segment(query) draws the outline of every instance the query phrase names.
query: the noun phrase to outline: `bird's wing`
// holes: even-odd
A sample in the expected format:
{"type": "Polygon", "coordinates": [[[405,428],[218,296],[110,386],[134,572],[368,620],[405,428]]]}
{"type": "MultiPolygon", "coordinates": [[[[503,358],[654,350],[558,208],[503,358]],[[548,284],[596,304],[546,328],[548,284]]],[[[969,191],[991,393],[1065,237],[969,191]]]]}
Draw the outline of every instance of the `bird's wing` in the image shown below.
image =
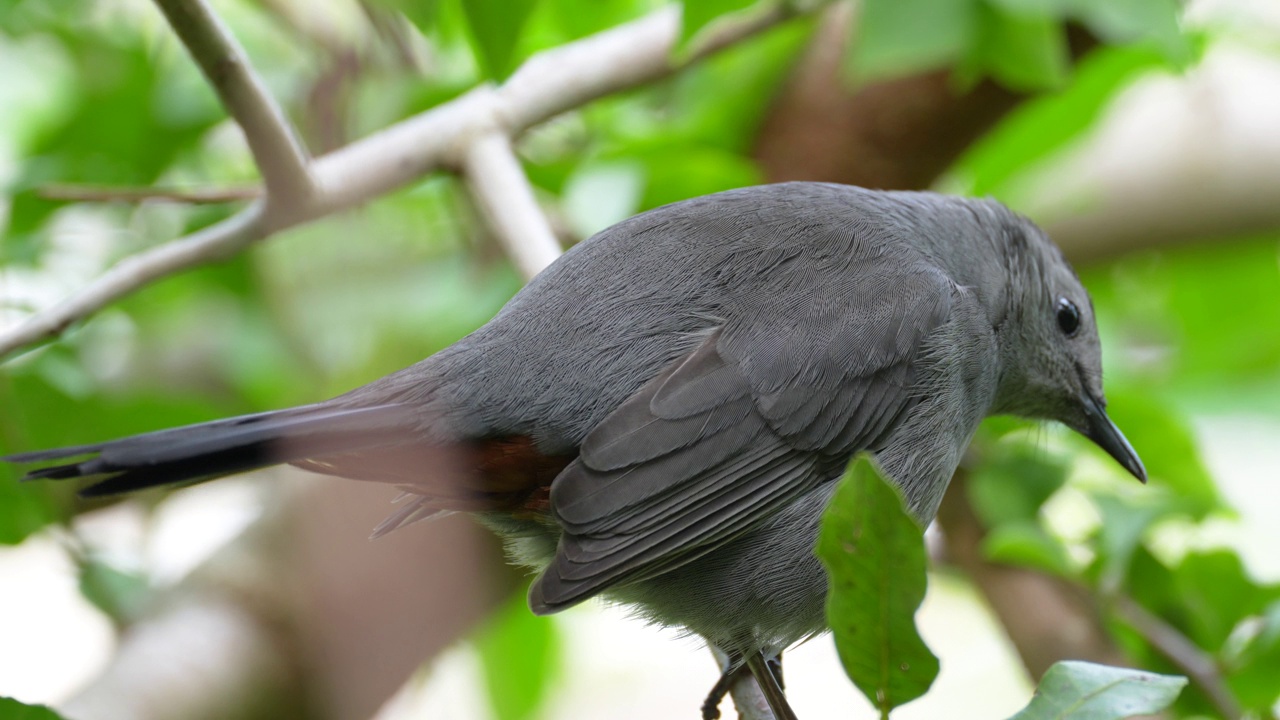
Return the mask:
{"type": "Polygon", "coordinates": [[[914,403],[909,390],[925,336],[945,321],[951,308],[953,283],[928,263],[904,266],[886,261],[863,272],[857,282],[836,281],[804,291],[746,299],[754,307],[725,308],[728,319],[699,346],[640,389],[586,436],[579,456],[551,485],[551,506],[564,532],[554,561],[535,583],[529,599],[536,612],[552,612],[591,596],[611,585],[650,576],[690,561],[743,532],[826,479],[852,451],[875,448],[914,403]]]}

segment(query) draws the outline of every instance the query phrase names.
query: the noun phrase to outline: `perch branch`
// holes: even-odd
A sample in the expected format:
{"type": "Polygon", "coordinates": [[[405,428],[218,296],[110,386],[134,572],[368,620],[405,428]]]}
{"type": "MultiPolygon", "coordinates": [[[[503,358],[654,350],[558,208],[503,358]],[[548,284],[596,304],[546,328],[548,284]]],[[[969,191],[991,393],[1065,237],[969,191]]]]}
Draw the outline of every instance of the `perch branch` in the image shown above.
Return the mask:
{"type": "MultiPolygon", "coordinates": [[[[430,171],[464,164],[470,142],[495,129],[513,138],[536,124],[602,96],[656,80],[688,66],[714,52],[776,25],[798,12],[783,8],[727,19],[678,57],[673,55],[680,28],[678,7],[668,6],[635,21],[533,56],[503,86],[479,88],[453,101],[410,118],[309,163],[316,191],[313,201],[282,209],[268,171],[273,156],[258,157],[270,192],[267,203],[256,203],[227,221],[122,260],[70,299],[27,318],[25,322],[0,334],[0,358],[28,344],[58,335],[72,324],[161,277],[219,259],[277,231],[348,209],[412,182],[430,171]]],[[[160,0],[162,7],[173,7],[175,29],[190,35],[195,58],[218,72],[205,71],[215,86],[237,88],[223,97],[233,115],[243,122],[256,157],[263,137],[285,133],[290,144],[293,136],[244,64],[243,58],[217,23],[203,3],[190,5],[178,0],[160,0]],[[227,66],[208,61],[217,51],[227,66]]]]}
{"type": "Polygon", "coordinates": [[[253,70],[244,51],[205,0],[155,0],[158,6],[213,88],[224,107],[240,126],[266,185],[271,204],[291,208],[308,203],[314,191],[306,153],[284,114],[253,70]]]}
{"type": "Polygon", "coordinates": [[[1242,717],[1243,711],[1212,658],[1198,647],[1178,630],[1128,597],[1119,597],[1113,605],[1118,615],[1191,680],[1208,697],[1224,720],[1237,720],[1242,717]]]}
{"type": "Polygon", "coordinates": [[[25,323],[0,334],[0,356],[15,349],[59,334],[76,321],[145,285],[184,269],[228,257],[266,234],[263,223],[263,205],[260,200],[232,217],[185,237],[122,259],[68,300],[33,315],[25,323]]]}
{"type": "Polygon", "coordinates": [[[36,193],[40,198],[58,201],[89,202],[117,202],[134,203],[156,200],[192,204],[218,204],[254,200],[262,195],[260,188],[254,186],[190,189],[155,187],[123,187],[71,184],[48,184],[37,189],[36,193]]]}
{"type": "Polygon", "coordinates": [[[507,136],[498,132],[489,132],[471,142],[463,161],[463,171],[471,193],[507,252],[526,279],[532,278],[559,256],[561,249],[549,222],[536,201],[533,191],[507,136]]]}

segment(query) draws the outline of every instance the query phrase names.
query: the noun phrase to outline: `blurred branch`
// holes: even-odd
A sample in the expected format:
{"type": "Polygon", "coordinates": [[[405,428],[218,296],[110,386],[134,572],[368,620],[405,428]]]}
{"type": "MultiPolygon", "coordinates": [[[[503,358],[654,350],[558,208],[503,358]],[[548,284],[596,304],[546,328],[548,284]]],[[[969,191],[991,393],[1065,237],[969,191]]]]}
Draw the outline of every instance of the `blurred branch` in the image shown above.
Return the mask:
{"type": "Polygon", "coordinates": [[[224,718],[233,716],[245,720],[276,717],[269,698],[289,683],[290,672],[284,655],[273,646],[272,635],[245,607],[214,594],[191,594],[127,630],[106,672],[60,709],[78,720],[109,720],[126,717],[135,720],[167,720],[171,718],[211,718],[210,707],[216,707],[224,718]]]}
{"type": "Polygon", "coordinates": [[[532,278],[559,256],[561,249],[553,230],[534,197],[533,190],[507,137],[497,131],[484,134],[471,142],[463,161],[463,170],[469,189],[507,252],[526,279],[532,278]]]}
{"type": "Polygon", "coordinates": [[[263,201],[256,201],[247,208],[227,219],[185,237],[122,259],[74,296],[50,308],[38,312],[21,324],[0,334],[0,357],[26,345],[58,335],[75,322],[97,311],[108,304],[154,281],[188,268],[227,258],[254,241],[265,236],[263,201]]]}
{"type": "Polygon", "coordinates": [[[269,204],[288,213],[308,204],[314,193],[314,186],[308,168],[308,157],[284,114],[253,70],[244,51],[205,0],[155,0],[158,6],[205,76],[228,112],[241,127],[268,191],[269,204]]]}
{"type": "Polygon", "coordinates": [[[121,260],[75,296],[27,319],[24,323],[0,334],[0,358],[28,344],[58,335],[75,322],[162,277],[224,258],[248,245],[281,230],[351,208],[409,183],[436,169],[465,165],[471,143],[486,133],[499,132],[511,139],[534,125],[600,97],[659,79],[690,65],[716,51],[754,35],[798,13],[786,4],[726,20],[678,56],[674,52],[680,29],[679,7],[669,5],[643,18],[530,57],[501,87],[482,87],[315,160],[308,165],[318,191],[310,201],[297,206],[281,206],[270,174],[282,172],[273,159],[278,153],[287,167],[302,156],[292,134],[230,39],[202,2],[160,1],[234,116],[241,120],[270,190],[267,201],[254,203],[234,217],[186,237],[121,260]],[[277,148],[259,156],[259,144],[271,135],[291,148],[277,148]]]}
{"type": "Polygon", "coordinates": [[[1243,711],[1212,657],[1203,651],[1177,629],[1130,598],[1121,596],[1114,603],[1114,608],[1119,617],[1135,629],[1138,633],[1171,662],[1208,696],[1222,719],[1226,720],[1237,720],[1243,716],[1243,711]]]}
{"type": "Polygon", "coordinates": [[[122,634],[118,650],[104,672],[59,709],[77,720],[260,719],[329,720],[371,717],[428,659],[463,637],[521,586],[519,574],[501,561],[501,546],[489,532],[461,515],[421,524],[368,543],[369,531],[387,512],[394,489],[321,477],[302,478],[295,470],[273,470],[262,488],[271,497],[262,517],[173,588],[159,590],[153,611],[122,634]]]}
{"type": "Polygon", "coordinates": [[[153,187],[122,187],[70,184],[48,184],[38,188],[35,194],[44,199],[59,201],[88,202],[121,202],[132,203],[156,200],[193,204],[215,204],[237,202],[258,199],[261,195],[261,189],[257,186],[199,189],[188,189],[153,187]]]}

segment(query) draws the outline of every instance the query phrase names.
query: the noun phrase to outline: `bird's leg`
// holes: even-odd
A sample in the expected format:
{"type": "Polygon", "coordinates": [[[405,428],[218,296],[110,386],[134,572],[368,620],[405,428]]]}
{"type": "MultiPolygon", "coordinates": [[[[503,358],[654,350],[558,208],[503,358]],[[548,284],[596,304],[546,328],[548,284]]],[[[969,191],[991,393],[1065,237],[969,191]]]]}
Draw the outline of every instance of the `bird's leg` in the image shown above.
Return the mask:
{"type": "Polygon", "coordinates": [[[745,668],[742,655],[735,653],[724,656],[722,673],[705,700],[701,708],[703,720],[718,720],[721,715],[719,706],[745,668]]]}
{"type": "Polygon", "coordinates": [[[782,669],[782,656],[780,651],[778,654],[767,659],[767,663],[777,681],[779,687],[785,691],[785,684],[782,669]]]}
{"type": "MultiPolygon", "coordinates": [[[[787,703],[781,684],[780,677],[775,675],[763,653],[757,652],[749,656],[746,661],[746,665],[756,680],[777,720],[798,720],[794,712],[787,703]]],[[[778,666],[780,670],[780,660],[778,666]]]]}

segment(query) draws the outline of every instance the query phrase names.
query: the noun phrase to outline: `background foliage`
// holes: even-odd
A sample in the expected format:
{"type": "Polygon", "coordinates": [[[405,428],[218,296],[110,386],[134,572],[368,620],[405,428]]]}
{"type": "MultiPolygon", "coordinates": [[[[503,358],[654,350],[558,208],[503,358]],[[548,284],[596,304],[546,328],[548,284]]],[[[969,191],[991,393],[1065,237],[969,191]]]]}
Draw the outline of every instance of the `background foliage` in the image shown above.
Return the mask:
{"type": "MultiPolygon", "coordinates": [[[[1203,438],[1189,418],[1250,418],[1280,423],[1280,234],[1264,232],[1128,254],[1080,269],[1101,320],[1112,412],[1148,465],[1151,486],[1137,488],[1086,442],[1060,431],[1001,419],[986,424],[965,467],[967,497],[985,528],[985,557],[1060,577],[1094,604],[1126,659],[1151,672],[1187,674],[1167,638],[1185,639],[1221,689],[1193,679],[1169,715],[1275,717],[1280,683],[1280,576],[1258,577],[1241,546],[1205,540],[1235,515],[1204,459],[1203,438]]],[[[522,282],[483,229],[457,179],[439,174],[348,214],[285,233],[230,260],[155,284],[69,332],[63,339],[8,361],[0,375],[0,452],[70,444],[320,399],[404,366],[456,340],[491,316],[522,282]]],[[[72,202],[55,198],[51,185],[241,187],[256,180],[252,161],[193,64],[148,3],[122,0],[92,5],[30,0],[0,2],[0,180],[4,185],[0,319],[8,323],[71,292],[115,259],[225,218],[236,204],[72,202]]],[[[1034,96],[963,153],[940,183],[949,191],[998,197],[1030,211],[1045,168],[1085,140],[1123,92],[1144,80],[1190,71],[1215,47],[1241,41],[1274,54],[1280,42],[1209,24],[1188,30],[1172,0],[866,0],[843,64],[855,86],[946,67],[958,92],[987,77],[1034,96]],[[1081,27],[1101,43],[1073,67],[1067,35],[1081,27]]],[[[639,17],[663,4],[655,0],[391,0],[335,5],[322,13],[284,0],[230,0],[216,4],[317,154],[450,99],[486,80],[501,79],[536,52],[639,17]]],[[[598,101],[533,130],[519,145],[525,168],[567,241],[577,240],[628,215],[672,201],[767,180],[752,152],[762,123],[816,24],[800,18],[656,85],[598,101]]],[[[76,538],[74,517],[86,511],[61,484],[18,485],[10,467],[0,467],[0,544],[17,545],[54,525],[70,528],[68,544],[85,596],[124,629],[145,610],[152,583],[135,568],[118,567],[76,538]]],[[[533,716],[560,661],[553,629],[504,610],[477,639],[501,719],[533,716]],[[511,667],[498,663],[512,644],[533,649],[511,667]]],[[[688,2],[684,39],[708,30],[723,13],[754,10],[742,0],[688,2]]],[[[1268,492],[1263,476],[1249,492],[1268,492]]]]}

